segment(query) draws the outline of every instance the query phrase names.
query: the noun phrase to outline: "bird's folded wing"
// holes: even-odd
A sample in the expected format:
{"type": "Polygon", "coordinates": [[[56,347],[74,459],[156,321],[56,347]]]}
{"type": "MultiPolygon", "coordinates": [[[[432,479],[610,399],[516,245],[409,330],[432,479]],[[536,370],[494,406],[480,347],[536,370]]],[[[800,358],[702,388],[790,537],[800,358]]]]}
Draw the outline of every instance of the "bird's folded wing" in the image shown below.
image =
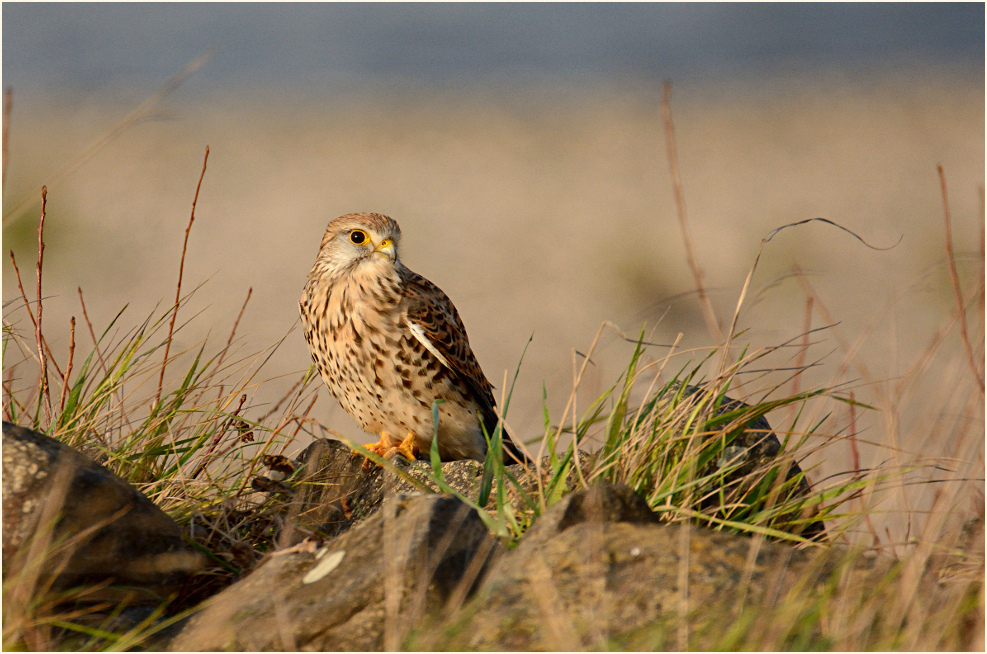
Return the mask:
{"type": "Polygon", "coordinates": [[[480,404],[494,405],[493,390],[471,350],[465,328],[455,307],[441,289],[420,275],[412,274],[405,287],[409,325],[413,335],[445,366],[463,378],[475,393],[480,404]]]}
{"type": "MultiPolygon", "coordinates": [[[[482,371],[469,344],[465,327],[454,305],[440,288],[420,275],[411,273],[405,288],[405,293],[410,331],[440,363],[458,375],[468,386],[482,410],[482,419],[488,433],[492,435],[499,419],[492,386],[482,371]]],[[[503,446],[514,462],[524,462],[528,460],[515,445],[505,428],[503,446]]]]}

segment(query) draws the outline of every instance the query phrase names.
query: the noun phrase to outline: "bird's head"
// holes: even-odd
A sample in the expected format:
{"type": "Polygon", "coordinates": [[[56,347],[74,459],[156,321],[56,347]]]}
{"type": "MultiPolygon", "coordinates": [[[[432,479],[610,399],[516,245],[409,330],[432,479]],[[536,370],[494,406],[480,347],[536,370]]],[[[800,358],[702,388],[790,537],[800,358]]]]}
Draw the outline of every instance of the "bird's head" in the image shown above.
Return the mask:
{"type": "Polygon", "coordinates": [[[354,213],[341,216],[330,222],[322,240],[316,266],[323,273],[332,275],[351,272],[364,265],[381,266],[392,268],[398,265],[398,245],[401,234],[398,223],[389,217],[375,213],[354,213]]]}

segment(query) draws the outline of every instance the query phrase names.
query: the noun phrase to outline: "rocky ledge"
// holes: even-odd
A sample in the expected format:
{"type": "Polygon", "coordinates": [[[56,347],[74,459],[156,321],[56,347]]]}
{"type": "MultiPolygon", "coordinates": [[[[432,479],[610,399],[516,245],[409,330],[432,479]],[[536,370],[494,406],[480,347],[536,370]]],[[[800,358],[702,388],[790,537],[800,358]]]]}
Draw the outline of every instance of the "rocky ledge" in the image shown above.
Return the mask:
{"type": "MultiPolygon", "coordinates": [[[[761,538],[727,534],[693,525],[661,523],[642,498],[625,486],[605,484],[569,493],[542,514],[515,545],[495,538],[478,512],[454,494],[423,492],[422,485],[435,490],[429,463],[399,461],[400,475],[381,469],[363,470],[363,461],[340,442],[318,439],[297,460],[269,457],[270,473],[255,480],[254,488],[268,493],[265,509],[273,517],[269,551],[256,553],[240,578],[196,606],[191,617],[158,636],[152,647],[186,650],[576,649],[613,647],[650,648],[675,647],[674,636],[685,620],[691,630],[726,627],[708,624],[709,606],[718,602],[758,603],[790,587],[794,578],[823,580],[840,565],[842,553],[833,548],[816,548],[820,554],[761,538]]],[[[128,484],[80,453],[48,437],[4,423],[4,580],[24,574],[26,556],[39,553],[39,534],[48,534],[46,543],[74,542],[72,547],[40,568],[56,587],[93,583],[139,590],[140,597],[161,599],[189,576],[202,575],[205,562],[168,517],[128,484]]],[[[483,467],[474,461],[443,463],[443,478],[464,498],[476,498],[483,467]]],[[[525,492],[534,493],[540,479],[518,466],[509,468],[525,492]]],[[[509,497],[518,515],[523,510],[520,491],[509,497]]]]}

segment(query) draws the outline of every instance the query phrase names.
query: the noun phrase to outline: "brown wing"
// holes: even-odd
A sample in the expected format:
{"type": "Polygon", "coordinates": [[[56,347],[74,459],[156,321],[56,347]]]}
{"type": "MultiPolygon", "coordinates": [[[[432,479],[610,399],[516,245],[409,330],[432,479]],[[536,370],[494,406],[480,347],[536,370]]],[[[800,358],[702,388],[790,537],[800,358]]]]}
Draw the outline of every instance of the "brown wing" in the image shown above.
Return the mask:
{"type": "MultiPolygon", "coordinates": [[[[439,287],[420,275],[408,270],[405,287],[408,319],[422,331],[424,336],[440,356],[440,361],[454,372],[469,387],[482,410],[482,420],[489,434],[493,433],[498,420],[492,386],[482,371],[469,344],[465,327],[453,303],[439,287]]],[[[516,449],[505,429],[504,442],[506,451],[519,461],[524,461],[525,457],[516,449]]]]}
{"type": "Polygon", "coordinates": [[[407,310],[409,319],[422,330],[429,342],[441,356],[448,367],[462,377],[470,386],[480,403],[494,406],[493,389],[476,360],[469,344],[465,328],[456,308],[446,294],[429,280],[408,270],[408,278],[405,287],[405,295],[408,301],[407,310]]]}

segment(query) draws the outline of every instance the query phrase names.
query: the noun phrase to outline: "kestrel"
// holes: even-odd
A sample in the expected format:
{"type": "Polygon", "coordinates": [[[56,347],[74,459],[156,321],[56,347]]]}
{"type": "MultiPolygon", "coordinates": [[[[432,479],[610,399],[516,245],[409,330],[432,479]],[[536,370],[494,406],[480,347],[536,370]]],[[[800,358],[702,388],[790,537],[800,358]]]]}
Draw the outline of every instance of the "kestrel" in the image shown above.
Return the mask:
{"type": "MultiPolygon", "coordinates": [[[[368,432],[381,435],[379,442],[367,448],[388,459],[398,452],[411,459],[429,451],[434,432],[432,402],[439,399],[438,451],[443,461],[463,459],[484,460],[487,448],[483,427],[492,436],[498,420],[492,386],[483,373],[471,349],[463,322],[451,300],[435,284],[405,267],[397,255],[401,231],[396,221],[378,213],[355,213],[342,216],[329,223],[300,301],[300,313],[310,352],[328,388],[348,414],[368,432]]],[[[504,431],[505,463],[525,460],[504,431]]]]}

